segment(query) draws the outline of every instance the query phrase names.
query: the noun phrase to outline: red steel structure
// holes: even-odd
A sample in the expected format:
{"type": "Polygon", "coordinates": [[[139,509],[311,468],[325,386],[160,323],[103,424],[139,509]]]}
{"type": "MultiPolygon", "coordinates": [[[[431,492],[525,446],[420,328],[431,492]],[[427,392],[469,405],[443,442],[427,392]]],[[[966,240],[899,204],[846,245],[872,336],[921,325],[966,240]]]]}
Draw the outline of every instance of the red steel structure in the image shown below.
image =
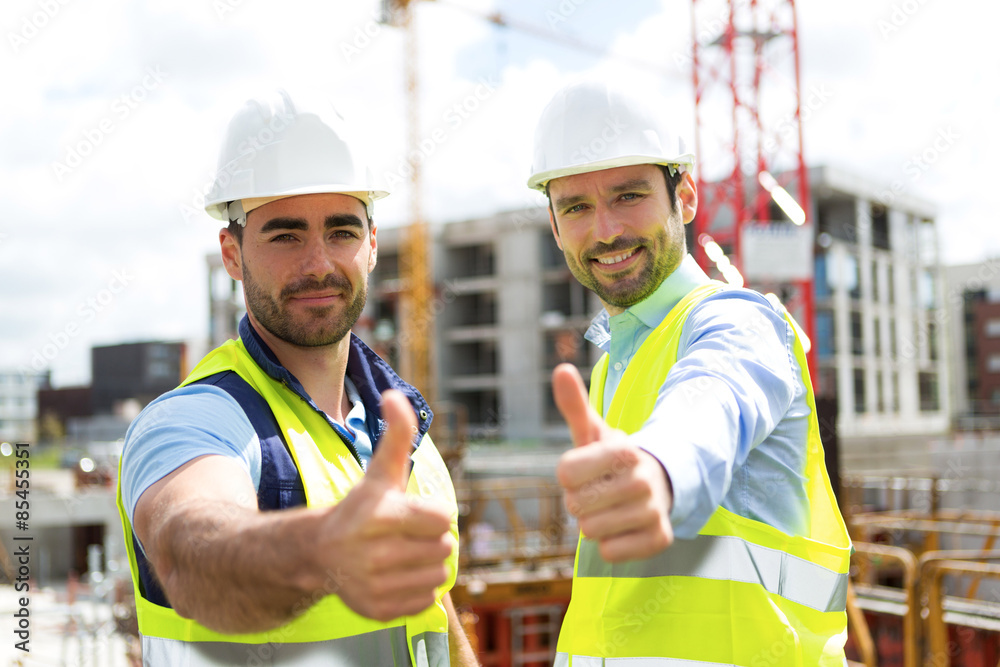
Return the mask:
{"type": "MultiPolygon", "coordinates": [[[[699,209],[693,225],[695,243],[692,251],[702,268],[712,270],[703,243],[713,238],[727,253],[732,263],[742,272],[741,233],[748,224],[786,219],[758,178],[762,172],[770,172],[807,213],[806,225],[812,225],[808,174],[803,154],[798,27],[794,0],[692,0],[692,50],[698,168],[699,209]]],[[[777,285],[754,284],[755,289],[776,292],[810,338],[814,339],[813,287],[811,274],[807,280],[777,285]]],[[[816,382],[815,352],[807,355],[812,376],[816,382]]]]}

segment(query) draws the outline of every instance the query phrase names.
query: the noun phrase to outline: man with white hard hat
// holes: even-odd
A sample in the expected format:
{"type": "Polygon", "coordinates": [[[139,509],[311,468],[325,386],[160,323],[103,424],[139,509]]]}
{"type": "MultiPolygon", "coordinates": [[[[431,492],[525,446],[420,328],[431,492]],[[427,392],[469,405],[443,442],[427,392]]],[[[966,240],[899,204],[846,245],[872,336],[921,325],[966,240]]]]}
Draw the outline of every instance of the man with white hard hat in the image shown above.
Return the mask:
{"type": "Polygon", "coordinates": [[[557,665],[844,665],[845,608],[850,542],[827,477],[805,354],[787,312],[758,293],[710,280],[687,253],[684,226],[694,218],[699,198],[691,172],[695,161],[668,123],[672,112],[600,83],[587,82],[560,89],[543,112],[536,132],[532,175],[527,185],[548,195],[552,231],[575,278],[598,295],[604,307],[585,336],[605,352],[591,374],[589,397],[576,367],[562,364],[553,374],[554,397],[569,426],[575,447],[562,456],[556,468],[567,506],[581,527],[571,600],[559,637],[557,665]]]}
{"type": "Polygon", "coordinates": [[[457,571],[457,505],[449,474],[427,433],[432,414],[424,398],[350,332],[365,304],[368,274],[375,267],[377,246],[372,204],[383,196],[345,136],[341,121],[303,111],[283,92],[272,100],[250,100],[231,120],[206,210],[228,225],[219,234],[224,265],[232,278],[242,282],[248,312],[239,325],[239,339],[225,343],[202,359],[180,387],[151,402],[130,427],[123,452],[118,496],[135,591],[145,665],[470,665],[476,663],[449,596],[457,571]]]}

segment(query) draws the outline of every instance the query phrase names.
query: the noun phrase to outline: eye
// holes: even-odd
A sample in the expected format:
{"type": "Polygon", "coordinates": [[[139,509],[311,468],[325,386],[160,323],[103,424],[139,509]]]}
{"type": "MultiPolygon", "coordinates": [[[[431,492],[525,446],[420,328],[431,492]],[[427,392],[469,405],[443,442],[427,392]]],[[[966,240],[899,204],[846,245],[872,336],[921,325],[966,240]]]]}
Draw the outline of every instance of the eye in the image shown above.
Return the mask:
{"type": "Polygon", "coordinates": [[[625,193],[621,195],[620,199],[624,201],[636,201],[644,196],[640,193],[631,192],[625,193]]]}
{"type": "Polygon", "coordinates": [[[275,243],[287,243],[295,240],[295,238],[292,234],[284,233],[275,236],[270,239],[270,242],[275,243]]]}
{"type": "Polygon", "coordinates": [[[359,237],[354,231],[347,229],[340,229],[338,230],[334,230],[330,233],[330,237],[340,239],[355,239],[359,237]]]}
{"type": "Polygon", "coordinates": [[[564,214],[571,214],[580,212],[585,209],[585,204],[578,204],[568,208],[564,210],[564,214]]]}

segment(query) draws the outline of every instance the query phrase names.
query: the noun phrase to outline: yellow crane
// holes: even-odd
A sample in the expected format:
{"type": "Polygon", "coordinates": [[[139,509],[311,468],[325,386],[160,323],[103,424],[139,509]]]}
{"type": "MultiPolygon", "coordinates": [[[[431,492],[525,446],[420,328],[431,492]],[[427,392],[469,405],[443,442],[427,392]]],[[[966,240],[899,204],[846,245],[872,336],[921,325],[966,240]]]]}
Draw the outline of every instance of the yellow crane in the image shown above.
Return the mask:
{"type": "MultiPolygon", "coordinates": [[[[401,367],[402,375],[431,402],[435,400],[436,387],[431,356],[434,324],[432,305],[433,292],[429,250],[429,229],[423,214],[421,160],[410,157],[410,222],[404,231],[399,257],[402,282],[400,321],[401,367]]],[[[384,11],[389,23],[405,30],[404,66],[406,95],[408,147],[413,147],[419,144],[419,93],[417,29],[414,23],[413,6],[417,0],[385,0],[384,11]]]]}

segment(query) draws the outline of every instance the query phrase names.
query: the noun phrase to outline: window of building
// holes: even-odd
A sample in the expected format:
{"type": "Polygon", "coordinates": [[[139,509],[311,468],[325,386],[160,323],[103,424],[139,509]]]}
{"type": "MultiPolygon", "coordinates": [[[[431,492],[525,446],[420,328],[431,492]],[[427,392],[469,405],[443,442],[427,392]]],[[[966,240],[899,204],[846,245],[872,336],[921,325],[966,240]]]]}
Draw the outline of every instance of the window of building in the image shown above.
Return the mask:
{"type": "Polygon", "coordinates": [[[817,354],[820,359],[832,359],[836,353],[835,331],[833,313],[828,311],[820,311],[815,313],[817,354]]]}
{"type": "Polygon", "coordinates": [[[851,243],[857,243],[856,218],[856,209],[853,200],[826,200],[817,205],[817,235],[824,232],[829,234],[834,238],[851,243]]]}
{"type": "Polygon", "coordinates": [[[568,278],[555,281],[548,281],[542,284],[542,313],[556,312],[569,317],[576,316],[585,316],[587,312],[587,289],[573,278],[568,278]]]}
{"type": "Polygon", "coordinates": [[[457,278],[479,277],[493,275],[495,271],[494,248],[492,243],[478,244],[452,247],[447,249],[447,262],[450,277],[457,278]]]}
{"type": "Polygon", "coordinates": [[[881,371],[877,371],[875,376],[876,411],[879,413],[885,412],[884,394],[884,390],[882,382],[883,378],[881,371]]]}
{"type": "Polygon", "coordinates": [[[1000,373],[1000,354],[990,355],[987,359],[987,372],[992,373],[1000,373]]]}
{"type": "Polygon", "coordinates": [[[928,323],[928,352],[930,360],[937,360],[939,356],[938,350],[939,344],[939,339],[937,323],[932,321],[928,323]]]}
{"type": "Polygon", "coordinates": [[[863,355],[864,351],[863,339],[862,318],[861,313],[855,311],[851,313],[851,344],[852,354],[859,356],[863,355]]]}
{"type": "Polygon", "coordinates": [[[918,377],[920,408],[921,411],[936,411],[940,409],[938,392],[937,375],[932,372],[919,372],[918,377]]]}
{"type": "Polygon", "coordinates": [[[894,319],[890,319],[889,322],[888,345],[890,358],[896,359],[897,355],[896,328],[896,323],[894,319]]]}
{"type": "Polygon", "coordinates": [[[820,367],[818,374],[818,383],[814,383],[815,396],[824,397],[836,398],[837,394],[837,372],[835,367],[820,367]]]}
{"type": "Polygon", "coordinates": [[[871,265],[872,300],[875,302],[879,302],[880,295],[879,288],[880,284],[878,266],[877,262],[873,261],[871,265]]]}
{"type": "Polygon", "coordinates": [[[380,281],[396,280],[400,278],[400,269],[399,256],[397,252],[383,251],[380,246],[378,254],[376,266],[372,274],[373,279],[380,281]]]}
{"type": "Polygon", "coordinates": [[[985,326],[985,335],[988,337],[1000,337],[1000,318],[992,318],[987,320],[985,326]]]}
{"type": "Polygon", "coordinates": [[[854,368],[853,373],[854,397],[854,409],[856,413],[864,413],[866,410],[865,379],[863,369],[854,368]]]}
{"type": "Polygon", "coordinates": [[[171,377],[173,371],[172,366],[168,361],[160,360],[153,360],[148,363],[147,370],[147,377],[151,379],[159,379],[171,377]]]}
{"type": "Polygon", "coordinates": [[[886,250],[890,249],[888,212],[887,208],[883,205],[875,203],[871,207],[872,243],[873,247],[886,250]]]}
{"type": "Polygon", "coordinates": [[[468,418],[470,439],[480,439],[494,437],[503,425],[503,418],[499,408],[498,398],[496,390],[478,390],[476,391],[458,391],[453,394],[454,401],[464,406],[467,412],[468,418]]]}
{"type": "Polygon", "coordinates": [[[897,372],[892,372],[891,377],[891,389],[892,393],[891,400],[891,408],[893,413],[898,413],[900,408],[900,393],[899,376],[897,372]]]}
{"type": "Polygon", "coordinates": [[[823,299],[828,298],[831,294],[828,267],[830,256],[828,253],[822,252],[815,255],[814,294],[816,299],[823,299]]]}
{"type": "Polygon", "coordinates": [[[920,276],[919,291],[919,299],[918,303],[925,309],[932,309],[936,308],[936,284],[935,275],[929,271],[923,271],[920,276]]]}
{"type": "Polygon", "coordinates": [[[850,255],[846,256],[847,266],[846,276],[847,280],[847,287],[851,298],[857,300],[861,298],[861,266],[857,257],[850,255]]]}
{"type": "Polygon", "coordinates": [[[497,373],[498,367],[498,358],[496,344],[494,340],[485,340],[469,342],[457,343],[451,347],[451,372],[457,376],[480,375],[491,375],[497,373]]]}
{"type": "Polygon", "coordinates": [[[546,269],[561,268],[566,268],[566,264],[564,254],[559,248],[549,227],[547,227],[541,232],[542,240],[540,245],[542,254],[542,267],[546,269]]]}
{"type": "Polygon", "coordinates": [[[874,345],[874,352],[877,357],[882,355],[882,338],[880,322],[879,318],[874,318],[873,323],[874,345]]]}
{"type": "Polygon", "coordinates": [[[887,299],[890,304],[895,304],[895,287],[894,272],[895,274],[894,266],[890,263],[887,269],[887,299]]]}
{"type": "Polygon", "coordinates": [[[455,313],[455,326],[474,326],[493,325],[497,323],[497,311],[495,295],[491,292],[460,295],[448,306],[447,310],[455,313]]]}

